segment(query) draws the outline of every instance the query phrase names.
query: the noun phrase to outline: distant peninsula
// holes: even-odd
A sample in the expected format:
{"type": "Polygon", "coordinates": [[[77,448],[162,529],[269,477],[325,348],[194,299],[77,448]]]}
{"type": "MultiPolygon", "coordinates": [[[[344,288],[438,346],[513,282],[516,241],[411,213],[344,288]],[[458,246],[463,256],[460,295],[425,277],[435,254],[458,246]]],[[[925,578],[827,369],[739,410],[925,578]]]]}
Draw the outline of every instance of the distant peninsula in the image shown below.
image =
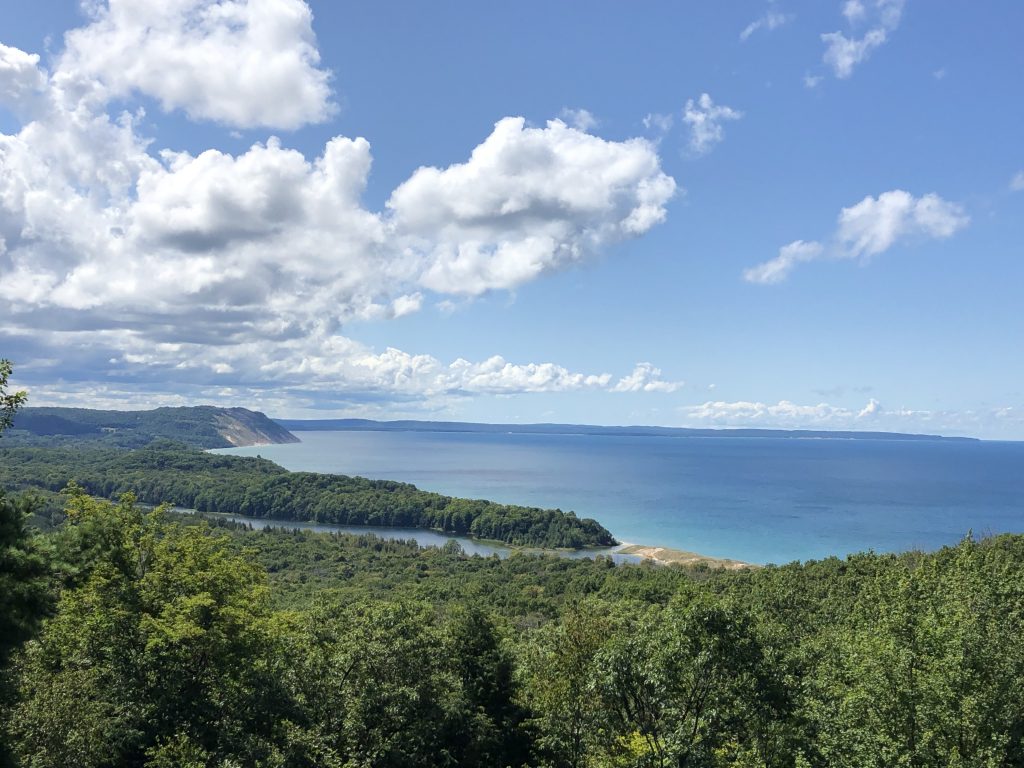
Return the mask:
{"type": "Polygon", "coordinates": [[[127,411],[66,408],[25,408],[17,413],[13,427],[4,431],[0,452],[0,490],[31,490],[46,493],[51,515],[64,509],[59,492],[71,480],[91,495],[113,499],[132,491],[140,502],[154,505],[167,502],[201,512],[241,515],[265,519],[347,525],[421,528],[516,546],[561,549],[605,548],[619,544],[610,532],[593,519],[577,517],[573,512],[496,503],[480,499],[465,499],[424,491],[410,484],[333,474],[293,472],[262,458],[212,454],[207,449],[299,442],[298,438],[260,412],[239,408],[199,406],[127,411]]]}
{"type": "Polygon", "coordinates": [[[749,428],[721,429],[686,428],[647,426],[609,426],[547,423],[525,424],[489,424],[485,423],[411,420],[379,421],[364,419],[276,419],[278,424],[291,431],[396,431],[563,435],[688,437],[717,438],[760,438],[872,440],[915,441],[977,441],[977,438],[887,432],[807,430],[753,429],[749,428]]]}
{"type": "Polygon", "coordinates": [[[27,407],[18,412],[11,430],[5,437],[5,443],[33,442],[38,438],[58,439],[99,441],[105,444],[131,448],[144,446],[157,438],[171,439],[193,447],[208,449],[299,442],[289,431],[260,412],[238,407],[195,406],[191,407],[164,407],[148,410],[128,411],[54,407],[27,407]]]}

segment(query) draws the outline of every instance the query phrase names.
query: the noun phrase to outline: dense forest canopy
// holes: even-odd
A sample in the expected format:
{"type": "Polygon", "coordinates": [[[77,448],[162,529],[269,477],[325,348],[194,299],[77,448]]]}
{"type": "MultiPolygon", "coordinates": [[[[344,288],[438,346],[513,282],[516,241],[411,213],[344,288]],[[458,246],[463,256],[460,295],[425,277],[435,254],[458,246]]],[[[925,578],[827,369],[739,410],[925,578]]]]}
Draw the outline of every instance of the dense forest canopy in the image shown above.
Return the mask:
{"type": "Polygon", "coordinates": [[[141,510],[129,495],[116,504],[70,490],[66,522],[54,533],[34,537],[24,549],[36,553],[34,613],[5,655],[6,705],[1,719],[12,765],[37,766],[559,766],[1010,766],[1024,764],[1024,536],[966,541],[932,554],[865,555],[739,573],[518,554],[506,559],[465,556],[456,546],[428,549],[372,536],[331,535],[179,519],[165,509],[141,510]]]}

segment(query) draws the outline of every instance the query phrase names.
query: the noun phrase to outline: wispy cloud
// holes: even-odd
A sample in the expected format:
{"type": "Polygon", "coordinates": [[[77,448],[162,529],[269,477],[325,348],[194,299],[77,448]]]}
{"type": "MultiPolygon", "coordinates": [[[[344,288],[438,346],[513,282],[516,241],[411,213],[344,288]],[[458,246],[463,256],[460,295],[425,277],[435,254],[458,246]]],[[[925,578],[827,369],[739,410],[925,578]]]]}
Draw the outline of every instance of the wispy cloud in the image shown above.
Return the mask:
{"type": "Polygon", "coordinates": [[[780,12],[774,9],[769,9],[760,17],[746,26],[739,34],[739,39],[744,42],[752,35],[759,30],[772,31],[783,26],[792,20],[792,16],[780,12]]]}
{"type": "Polygon", "coordinates": [[[694,155],[703,155],[708,153],[724,139],[724,122],[740,120],[743,116],[742,112],[727,106],[715,104],[708,92],[703,94],[697,99],[688,99],[683,111],[683,120],[690,128],[689,148],[694,155]]]}
{"type": "Polygon", "coordinates": [[[809,73],[806,73],[803,78],[804,86],[809,89],[814,89],[823,81],[823,77],[819,75],[813,75],[809,73]]]}
{"type": "Polygon", "coordinates": [[[645,129],[656,132],[658,134],[663,135],[669,132],[672,128],[674,124],[674,118],[672,114],[653,113],[649,113],[642,120],[645,129]]]}
{"type": "Polygon", "coordinates": [[[843,6],[842,13],[849,23],[854,24],[863,20],[867,14],[867,11],[862,0],[846,0],[843,6]]]}
{"type": "Polygon", "coordinates": [[[1010,191],[1024,191],[1024,170],[1023,170],[1016,173],[1012,178],[1009,184],[1010,191]]]}
{"type": "Polygon", "coordinates": [[[786,279],[793,269],[800,264],[824,258],[867,260],[886,251],[898,242],[915,238],[940,239],[948,238],[969,223],[969,217],[960,205],[945,200],[935,194],[927,194],[918,198],[903,190],[891,190],[876,197],[868,196],[853,206],[842,209],[838,218],[838,226],[828,247],[817,241],[796,241],[782,247],[777,257],[744,271],[743,278],[749,282],[767,284],[778,283],[786,279]]]}
{"type": "Polygon", "coordinates": [[[599,121],[589,110],[581,109],[563,108],[560,114],[561,118],[570,125],[581,131],[588,132],[599,126],[599,121]]]}
{"type": "Polygon", "coordinates": [[[824,251],[824,247],[821,243],[813,241],[809,242],[798,240],[781,247],[778,256],[770,260],[745,270],[743,276],[746,281],[755,283],[768,284],[782,282],[798,264],[815,260],[821,256],[824,251]]]}
{"type": "Polygon", "coordinates": [[[845,79],[851,76],[856,66],[866,60],[873,51],[885,43],[900,24],[906,0],[847,0],[843,6],[843,14],[851,28],[848,34],[840,31],[822,34],[821,39],[827,45],[822,61],[831,68],[836,77],[845,79]],[[867,26],[860,34],[853,30],[867,26]]]}

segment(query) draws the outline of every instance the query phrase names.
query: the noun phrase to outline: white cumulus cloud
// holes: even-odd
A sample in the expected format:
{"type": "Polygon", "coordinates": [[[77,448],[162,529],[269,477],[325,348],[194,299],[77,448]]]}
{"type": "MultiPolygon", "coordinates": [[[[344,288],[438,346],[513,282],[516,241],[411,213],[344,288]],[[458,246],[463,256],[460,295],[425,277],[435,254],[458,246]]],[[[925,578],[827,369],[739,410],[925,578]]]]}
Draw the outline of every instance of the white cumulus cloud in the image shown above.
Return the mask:
{"type": "Polygon", "coordinates": [[[511,288],[586,258],[607,244],[644,233],[665,218],[665,205],[675,192],[675,181],[662,172],[654,146],[642,139],[609,142],[553,119],[544,128],[527,126],[523,118],[507,118],[496,123],[493,134],[473,151],[469,161],[446,168],[421,168],[395,190],[387,203],[394,231],[405,252],[426,264],[420,281],[424,287],[445,293],[476,294],[499,288],[511,288]]]}
{"type": "Polygon", "coordinates": [[[534,364],[512,364],[500,356],[495,356],[477,364],[461,359],[456,360],[446,370],[445,379],[449,388],[477,392],[496,393],[569,391],[586,389],[607,388],[611,378],[610,374],[589,375],[572,372],[561,366],[552,363],[534,364]]]}
{"type": "Polygon", "coordinates": [[[66,34],[66,47],[58,63],[58,71],[67,77],[93,79],[114,97],[126,97],[135,92],[155,98],[165,110],[181,109],[192,119],[206,119],[233,126],[290,129],[325,120],[335,111],[330,99],[329,73],[319,67],[320,58],[312,28],[312,12],[303,0],[112,0],[86,3],[92,14],[92,23],[66,34]]]}
{"type": "Polygon", "coordinates": [[[542,275],[598,255],[609,244],[641,235],[664,219],[676,182],[662,171],[655,145],[643,139],[608,141],[556,119],[538,128],[517,117],[502,119],[465,162],[446,168],[421,168],[393,192],[384,210],[369,210],[361,200],[373,164],[369,141],[335,135],[313,159],[271,137],[236,155],[213,148],[193,153],[163,149],[139,131],[140,112],[114,110],[137,94],[153,96],[167,109],[235,125],[298,125],[327,115],[326,74],[319,71],[308,6],[291,0],[221,2],[177,1],[97,4],[91,24],[67,35],[67,47],[49,72],[35,55],[0,44],[0,102],[20,123],[0,140],[0,334],[35,360],[62,360],[69,369],[136,386],[163,380],[187,386],[270,386],[369,397],[375,392],[416,399],[480,392],[561,391],[576,388],[612,389],[612,374],[574,372],[552,363],[444,362],[394,349],[378,353],[339,333],[345,322],[402,317],[453,297],[514,288],[542,275]]]}
{"type": "Polygon", "coordinates": [[[619,379],[611,390],[615,392],[660,392],[671,393],[683,386],[685,382],[677,381],[666,381],[661,378],[662,370],[647,362],[641,362],[636,365],[630,374],[619,379]]]}
{"type": "Polygon", "coordinates": [[[423,302],[423,295],[419,292],[412,294],[408,294],[397,297],[392,303],[393,317],[400,317],[418,312],[422,308],[423,302]]]}
{"type": "Polygon", "coordinates": [[[43,99],[47,88],[47,78],[39,67],[40,57],[0,43],[0,101],[18,116],[25,117],[30,115],[43,99]]]}
{"type": "Polygon", "coordinates": [[[876,197],[868,196],[858,203],[840,212],[837,238],[844,247],[846,255],[851,258],[871,257],[887,250],[898,240],[911,237],[921,237],[939,239],[947,238],[968,224],[969,218],[960,205],[945,200],[935,194],[927,194],[917,199],[904,190],[892,190],[876,197]]]}
{"type": "Polygon", "coordinates": [[[858,419],[864,419],[884,413],[884,410],[878,400],[871,398],[867,404],[857,414],[858,419]]]}
{"type": "Polygon", "coordinates": [[[822,258],[867,260],[888,250],[898,242],[917,239],[946,239],[969,223],[969,217],[960,205],[947,201],[935,194],[928,194],[916,198],[904,190],[891,190],[876,197],[868,196],[853,206],[842,209],[838,218],[838,226],[830,244],[826,246],[816,242],[795,241],[783,247],[775,258],[744,271],[744,279],[750,282],[766,284],[782,282],[797,265],[822,258]]]}

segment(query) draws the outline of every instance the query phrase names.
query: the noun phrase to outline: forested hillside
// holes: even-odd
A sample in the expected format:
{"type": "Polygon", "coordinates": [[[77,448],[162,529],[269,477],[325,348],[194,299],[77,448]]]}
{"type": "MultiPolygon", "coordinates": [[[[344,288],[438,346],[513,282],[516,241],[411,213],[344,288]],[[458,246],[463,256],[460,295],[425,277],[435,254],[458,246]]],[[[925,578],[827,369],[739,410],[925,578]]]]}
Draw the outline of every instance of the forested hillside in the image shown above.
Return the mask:
{"type": "Polygon", "coordinates": [[[252,444],[298,442],[298,438],[262,413],[242,408],[223,408],[211,406],[190,407],[166,407],[142,411],[98,410],[79,408],[38,407],[21,409],[14,419],[13,428],[4,435],[5,442],[36,444],[99,442],[106,445],[125,447],[140,447],[162,437],[199,448],[222,448],[252,444]]]}
{"type": "Polygon", "coordinates": [[[256,532],[141,510],[128,498],[115,505],[72,492],[65,525],[43,538],[22,530],[0,550],[2,585],[0,607],[19,620],[0,636],[6,686],[0,725],[12,764],[26,766],[280,766],[466,767],[814,766],[1012,766],[1024,764],[1024,537],[968,541],[932,554],[872,555],[734,573],[519,555],[507,559],[466,557],[456,547],[422,550],[409,543],[278,530],[256,532]]]}
{"type": "Polygon", "coordinates": [[[483,500],[461,499],[423,491],[410,484],[329,474],[290,472],[264,459],[210,454],[166,441],[159,441],[136,451],[83,446],[56,448],[24,447],[0,448],[0,487],[60,490],[72,479],[93,495],[114,498],[130,490],[146,503],[159,504],[165,502],[206,512],[232,513],[264,518],[360,525],[427,528],[525,546],[563,548],[615,545],[612,534],[594,520],[555,510],[499,504],[483,500]]]}

